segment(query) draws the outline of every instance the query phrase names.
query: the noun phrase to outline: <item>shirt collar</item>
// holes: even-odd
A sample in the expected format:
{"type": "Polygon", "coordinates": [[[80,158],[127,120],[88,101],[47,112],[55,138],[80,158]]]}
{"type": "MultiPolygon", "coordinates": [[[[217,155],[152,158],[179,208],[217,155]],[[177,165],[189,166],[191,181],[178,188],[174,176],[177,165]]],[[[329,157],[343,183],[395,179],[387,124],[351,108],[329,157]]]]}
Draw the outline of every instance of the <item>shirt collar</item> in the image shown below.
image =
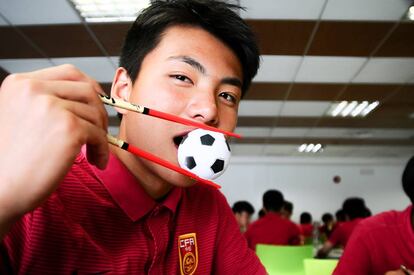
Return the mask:
{"type": "MultiPolygon", "coordinates": [[[[149,196],[145,191],[138,180],[133,175],[116,156],[110,153],[108,163],[105,170],[101,170],[91,165],[95,174],[105,187],[113,199],[132,221],[136,221],[144,216],[158,205],[163,205],[172,211],[174,216],[175,213],[182,194],[182,188],[174,186],[167,196],[160,202],[158,202],[149,196]]],[[[82,151],[85,157],[85,146],[82,151]]]]}

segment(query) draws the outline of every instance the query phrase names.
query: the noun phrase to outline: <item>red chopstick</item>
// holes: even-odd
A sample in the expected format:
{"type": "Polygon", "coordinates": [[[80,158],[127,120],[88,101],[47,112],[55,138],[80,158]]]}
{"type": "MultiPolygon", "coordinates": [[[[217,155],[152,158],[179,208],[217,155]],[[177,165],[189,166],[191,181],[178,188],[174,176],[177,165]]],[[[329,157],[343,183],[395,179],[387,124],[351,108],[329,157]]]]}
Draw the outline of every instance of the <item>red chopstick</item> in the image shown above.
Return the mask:
{"type": "Polygon", "coordinates": [[[147,115],[178,123],[216,132],[218,132],[232,137],[241,138],[241,135],[223,130],[194,121],[173,115],[145,107],[140,105],[134,104],[107,96],[99,94],[100,97],[103,103],[109,105],[136,112],[147,115]]]}
{"type": "Polygon", "coordinates": [[[177,166],[150,153],[131,145],[124,141],[116,138],[108,134],[107,137],[109,143],[114,145],[118,147],[131,153],[141,157],[158,164],[172,170],[182,174],[191,178],[201,183],[212,186],[217,189],[221,188],[221,186],[211,181],[202,178],[191,172],[177,166]]]}

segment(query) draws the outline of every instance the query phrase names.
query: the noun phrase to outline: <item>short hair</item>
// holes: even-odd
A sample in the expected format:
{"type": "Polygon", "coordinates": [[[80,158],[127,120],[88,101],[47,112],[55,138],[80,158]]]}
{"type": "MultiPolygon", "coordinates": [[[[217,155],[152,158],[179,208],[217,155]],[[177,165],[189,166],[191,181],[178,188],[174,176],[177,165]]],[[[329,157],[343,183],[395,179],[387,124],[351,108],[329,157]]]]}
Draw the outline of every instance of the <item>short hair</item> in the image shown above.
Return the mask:
{"type": "Polygon", "coordinates": [[[255,36],[250,28],[233,9],[241,9],[240,6],[215,0],[174,0],[164,1],[156,0],[147,8],[142,11],[130,28],[126,36],[120,57],[120,66],[125,68],[133,83],[137,78],[142,62],[146,55],[154,49],[161,40],[163,35],[167,28],[174,26],[192,26],[202,28],[220,40],[233,51],[241,63],[243,75],[242,92],[243,96],[252,82],[251,81],[256,74],[260,63],[260,56],[258,47],[255,36]]]}
{"type": "Polygon", "coordinates": [[[280,191],[276,190],[269,190],[265,192],[263,196],[263,207],[268,211],[273,211],[277,212],[280,211],[284,203],[284,199],[283,195],[280,191]]]}
{"type": "Polygon", "coordinates": [[[354,197],[353,198],[349,198],[344,201],[343,205],[343,209],[346,215],[352,220],[358,218],[362,218],[366,216],[366,208],[364,200],[362,198],[354,197]]]}
{"type": "Polygon", "coordinates": [[[261,218],[265,216],[266,214],[265,210],[263,209],[264,208],[260,209],[258,213],[258,217],[261,218]]]}
{"type": "Polygon", "coordinates": [[[324,213],[321,218],[323,222],[323,223],[327,223],[331,221],[333,221],[333,215],[329,213],[324,213]]]}
{"type": "Polygon", "coordinates": [[[345,213],[343,209],[339,209],[335,214],[336,220],[340,222],[342,222],[346,220],[345,213]]]}
{"type": "Polygon", "coordinates": [[[293,203],[292,203],[289,201],[287,201],[285,200],[282,208],[286,211],[290,213],[293,213],[293,207],[294,209],[293,203]]]}
{"type": "Polygon", "coordinates": [[[254,208],[249,202],[245,201],[238,201],[234,203],[232,209],[233,213],[239,213],[246,212],[250,215],[251,215],[255,212],[254,208]]]}
{"type": "Polygon", "coordinates": [[[403,189],[405,193],[409,198],[412,204],[414,204],[414,155],[407,163],[402,176],[402,181],[403,189]]]}
{"type": "Polygon", "coordinates": [[[303,212],[302,214],[301,212],[300,219],[300,224],[308,224],[312,223],[312,217],[310,213],[308,212],[303,212]]]}

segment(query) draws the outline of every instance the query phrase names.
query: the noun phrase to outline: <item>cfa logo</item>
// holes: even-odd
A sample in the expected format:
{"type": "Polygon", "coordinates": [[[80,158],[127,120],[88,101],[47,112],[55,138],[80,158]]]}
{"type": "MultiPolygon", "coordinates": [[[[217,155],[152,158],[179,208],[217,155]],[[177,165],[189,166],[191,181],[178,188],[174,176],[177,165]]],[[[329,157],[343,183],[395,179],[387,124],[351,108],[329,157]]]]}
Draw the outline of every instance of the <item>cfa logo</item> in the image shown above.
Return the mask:
{"type": "Polygon", "coordinates": [[[195,233],[190,233],[188,234],[180,235],[178,238],[179,262],[180,260],[180,270],[182,275],[193,275],[196,270],[198,263],[198,253],[197,242],[195,233]]]}

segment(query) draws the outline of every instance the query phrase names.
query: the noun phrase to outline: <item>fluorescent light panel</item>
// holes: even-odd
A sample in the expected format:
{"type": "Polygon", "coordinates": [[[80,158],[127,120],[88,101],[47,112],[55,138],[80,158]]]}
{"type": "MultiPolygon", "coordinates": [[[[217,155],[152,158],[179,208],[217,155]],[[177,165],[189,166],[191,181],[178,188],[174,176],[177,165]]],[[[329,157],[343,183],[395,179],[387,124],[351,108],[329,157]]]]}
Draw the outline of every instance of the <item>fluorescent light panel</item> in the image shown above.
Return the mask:
{"type": "Polygon", "coordinates": [[[414,21],[414,6],[411,6],[408,10],[407,15],[407,19],[410,19],[408,20],[414,21]]]}
{"type": "Polygon", "coordinates": [[[359,101],[354,101],[350,102],[346,101],[341,101],[343,102],[335,102],[328,111],[328,115],[335,117],[337,116],[348,117],[348,116],[355,117],[359,116],[360,117],[364,117],[374,110],[379,104],[378,100],[371,103],[367,101],[357,102],[359,101]]]}
{"type": "Polygon", "coordinates": [[[322,144],[318,143],[319,144],[314,144],[312,143],[308,144],[304,143],[298,147],[298,152],[305,153],[312,153],[323,152],[323,148],[322,144]]]}
{"type": "Polygon", "coordinates": [[[149,6],[150,4],[150,0],[71,0],[75,7],[83,18],[88,22],[103,22],[126,21],[134,21],[141,10],[149,6]]]}

